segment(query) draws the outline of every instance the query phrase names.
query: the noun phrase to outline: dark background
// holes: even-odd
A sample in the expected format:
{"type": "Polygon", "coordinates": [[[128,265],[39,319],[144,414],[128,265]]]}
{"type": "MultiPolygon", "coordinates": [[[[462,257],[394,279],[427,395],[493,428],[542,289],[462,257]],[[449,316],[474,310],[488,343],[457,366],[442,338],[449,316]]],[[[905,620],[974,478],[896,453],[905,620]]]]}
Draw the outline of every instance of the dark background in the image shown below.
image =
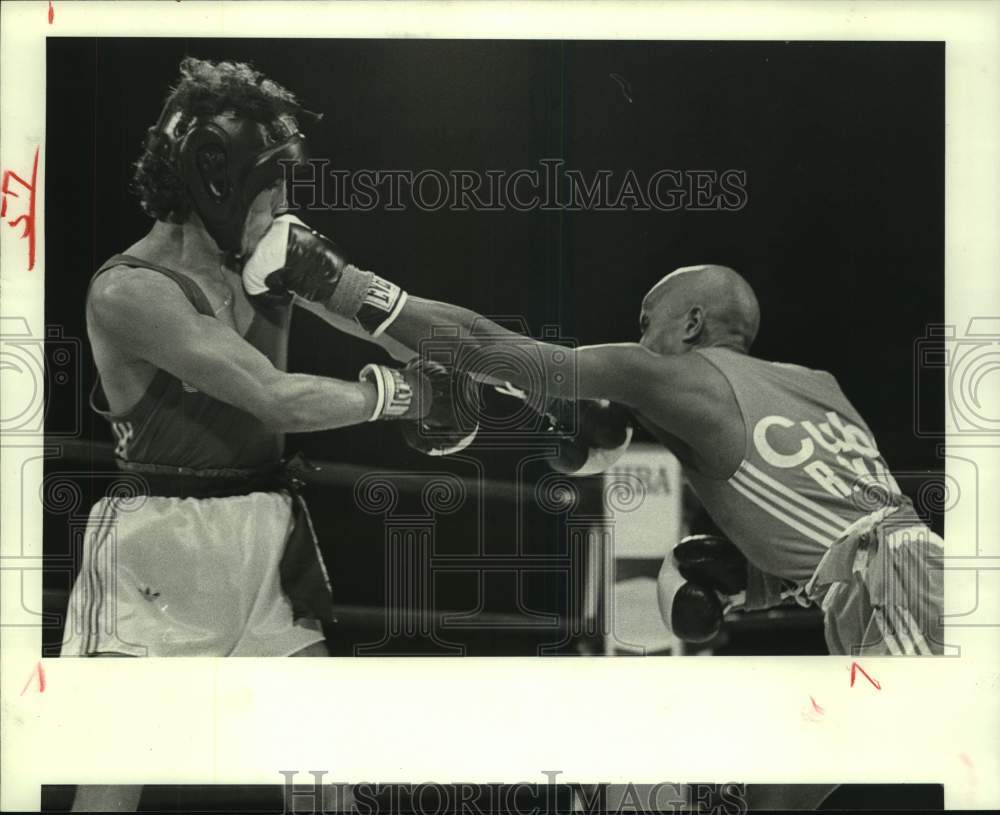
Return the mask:
{"type": "MultiPolygon", "coordinates": [[[[421,790],[419,785],[396,785],[368,783],[356,811],[365,811],[369,806],[374,813],[426,813],[435,805],[435,812],[539,813],[549,815],[571,812],[573,790],[580,794],[580,785],[521,785],[515,790],[511,785],[489,784],[466,785],[466,806],[460,809],[451,803],[461,800],[462,790],[454,785],[435,785],[429,790],[421,790]]],[[[162,813],[187,812],[286,813],[285,790],[277,785],[161,785],[144,787],[138,811],[162,813]]],[[[823,811],[939,811],[944,809],[944,789],[942,784],[844,784],[834,790],[818,808],[823,811]]],[[[756,785],[700,784],[699,805],[683,810],[674,807],[670,812],[738,811],[736,796],[752,797],[756,785]],[[714,793],[704,791],[708,786],[715,787],[714,793]]],[[[649,801],[649,785],[619,785],[597,791],[591,786],[582,792],[586,800],[595,803],[590,812],[621,812],[644,811],[623,806],[621,801],[649,801]]],[[[69,811],[74,787],[67,785],[43,785],[41,808],[43,812],[69,811]]],[[[333,812],[334,802],[325,802],[324,812],[333,812]]],[[[302,783],[302,790],[308,795],[313,790],[302,783]]],[[[763,811],[752,807],[748,811],[763,811]]]]}
{"type": "MultiPolygon", "coordinates": [[[[738,212],[420,212],[308,212],[307,221],[339,242],[362,267],[374,269],[415,294],[457,303],[490,315],[520,315],[536,335],[549,323],[583,344],[636,339],[639,299],[659,277],[676,267],[711,261],[741,270],[759,294],[763,315],[756,355],[831,370],[871,427],[905,492],[943,470],[936,441],[913,432],[917,397],[922,415],[943,415],[941,383],[915,388],[914,342],[943,317],[944,47],[939,43],[764,43],[375,40],[49,39],[46,141],[46,320],[70,337],[85,337],[83,304],[88,280],[101,262],[139,238],[151,225],[128,190],[132,164],[185,55],[250,61],[326,117],[307,128],[313,154],[342,169],[537,169],[540,158],[559,158],[586,174],[608,168],[618,180],[631,168],[643,180],[658,169],[746,170],[748,201],[738,212]],[[611,73],[629,82],[631,103],[611,73]]],[[[353,519],[347,496],[313,502],[335,579],[343,602],[379,605],[382,594],[381,519],[353,519]]],[[[289,446],[317,459],[405,469],[449,467],[409,452],[395,433],[374,425],[290,438],[289,446]]],[[[350,378],[382,352],[348,337],[331,336],[319,320],[303,312],[293,325],[290,369],[350,378]]],[[[489,552],[511,552],[513,531],[510,505],[489,506],[489,552]]],[[[539,519],[526,524],[525,548],[547,553],[560,546],[560,519],[539,519]]],[[[489,477],[512,481],[519,453],[483,449],[474,454],[489,477]]],[[[545,580],[525,590],[534,607],[559,611],[565,589],[545,580]]],[[[79,404],[67,395],[51,402],[46,429],[72,426],[79,404]]],[[[46,553],[67,551],[65,520],[47,518],[46,553]]],[[[82,409],[82,438],[108,440],[106,423],[82,409]]],[[[523,641],[486,642],[483,653],[520,652],[523,641]]],[[[475,600],[455,592],[444,607],[464,608],[475,600]]],[[[82,369],[87,390],[93,367],[84,342],[82,369]]],[[[470,464],[457,463],[454,471],[470,475],[470,464]]]]}

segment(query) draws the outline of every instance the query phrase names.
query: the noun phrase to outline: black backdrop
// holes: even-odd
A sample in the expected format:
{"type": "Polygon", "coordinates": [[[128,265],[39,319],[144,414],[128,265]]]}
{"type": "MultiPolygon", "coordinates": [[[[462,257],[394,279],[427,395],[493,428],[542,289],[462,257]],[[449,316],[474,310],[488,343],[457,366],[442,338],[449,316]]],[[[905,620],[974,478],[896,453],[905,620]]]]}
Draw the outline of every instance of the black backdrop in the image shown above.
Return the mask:
{"type": "MultiPolygon", "coordinates": [[[[83,304],[88,278],[102,261],[140,237],[150,224],[128,190],[131,164],[184,55],[248,61],[292,90],[325,119],[307,127],[313,153],[341,169],[537,169],[540,158],[564,158],[567,168],[647,177],[660,168],[746,171],[747,206],[736,212],[427,212],[421,211],[309,212],[306,219],[342,244],[359,264],[378,271],[414,293],[458,303],[488,314],[521,315],[536,334],[548,323],[582,343],[635,339],[639,298],[662,274],[677,266],[706,262],[726,263],[741,271],[757,290],[764,314],[756,354],[832,371],[868,422],[892,468],[915,473],[942,470],[936,440],[916,437],[913,426],[916,397],[924,414],[942,415],[941,388],[914,390],[913,346],[928,324],[943,322],[944,46],[930,43],[746,43],[366,40],[49,39],[46,142],[46,321],[84,338],[83,304]]],[[[289,439],[314,458],[378,466],[427,468],[429,464],[380,427],[368,426],[289,439]]],[[[351,378],[380,352],[346,337],[331,337],[318,320],[304,313],[293,324],[290,368],[351,378]]],[[[490,450],[481,454],[488,475],[510,479],[516,456],[490,450]]],[[[332,556],[338,572],[359,575],[367,556],[357,547],[332,556]]],[[[104,422],[84,414],[84,438],[109,439],[104,422]]],[[[50,425],[72,405],[52,404],[50,425]]],[[[379,591],[356,589],[358,602],[379,591]]],[[[93,370],[84,350],[83,371],[93,370]]]]}

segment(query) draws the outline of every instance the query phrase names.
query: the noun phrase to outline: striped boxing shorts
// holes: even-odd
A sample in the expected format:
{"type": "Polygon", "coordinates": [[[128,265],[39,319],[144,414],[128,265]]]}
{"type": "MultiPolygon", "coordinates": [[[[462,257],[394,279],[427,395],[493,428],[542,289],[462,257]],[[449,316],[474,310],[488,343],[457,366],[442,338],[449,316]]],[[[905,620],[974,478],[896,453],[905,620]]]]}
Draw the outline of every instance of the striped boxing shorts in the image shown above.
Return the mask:
{"type": "Polygon", "coordinates": [[[147,495],[103,498],[91,509],[84,544],[82,567],[71,594],[61,656],[286,656],[324,639],[319,622],[296,614],[283,588],[279,567],[293,527],[293,497],[286,492],[263,492],[204,498],[147,495]]]}
{"type": "Polygon", "coordinates": [[[884,508],[860,519],[849,527],[824,556],[805,588],[806,594],[823,609],[825,637],[831,654],[880,656],[895,655],[941,655],[944,649],[943,624],[943,540],[906,508],[884,508]]]}

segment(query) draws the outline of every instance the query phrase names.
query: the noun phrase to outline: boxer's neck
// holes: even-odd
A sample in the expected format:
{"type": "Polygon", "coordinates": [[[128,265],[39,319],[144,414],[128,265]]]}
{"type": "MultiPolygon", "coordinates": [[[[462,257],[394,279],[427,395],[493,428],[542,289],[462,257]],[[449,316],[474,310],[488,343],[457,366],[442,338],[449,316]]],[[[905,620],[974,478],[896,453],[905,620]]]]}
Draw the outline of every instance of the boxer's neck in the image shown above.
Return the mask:
{"type": "Polygon", "coordinates": [[[734,335],[730,335],[707,343],[699,347],[708,348],[712,347],[717,348],[724,348],[747,356],[748,352],[745,341],[741,337],[734,335]]]}
{"type": "Polygon", "coordinates": [[[157,221],[148,235],[135,245],[135,253],[192,276],[217,278],[226,258],[226,254],[215,242],[199,222],[193,219],[180,224],[157,221]]]}

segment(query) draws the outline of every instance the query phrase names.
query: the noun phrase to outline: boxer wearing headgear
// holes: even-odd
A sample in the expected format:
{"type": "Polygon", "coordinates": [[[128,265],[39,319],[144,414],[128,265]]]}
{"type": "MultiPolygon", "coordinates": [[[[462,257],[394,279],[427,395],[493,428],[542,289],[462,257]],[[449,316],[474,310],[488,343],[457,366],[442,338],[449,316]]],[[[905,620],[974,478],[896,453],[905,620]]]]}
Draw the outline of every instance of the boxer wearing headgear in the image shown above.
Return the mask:
{"type": "MultiPolygon", "coordinates": [[[[92,406],[112,424],[117,466],[134,480],[143,497],[137,509],[110,495],[92,509],[82,572],[73,589],[63,655],[280,655],[326,653],[318,622],[331,616],[330,585],[294,475],[283,462],[283,433],[329,429],[378,420],[393,420],[405,426],[408,439],[425,453],[449,453],[470,443],[476,428],[456,419],[455,399],[463,394],[475,403],[475,390],[465,377],[434,361],[417,359],[407,347],[302,298],[251,299],[243,289],[239,272],[285,209],[284,171],[305,158],[305,138],[297,123],[305,111],[291,92],[244,64],[187,59],[135,166],[134,186],[145,211],[157,220],[148,234],[97,269],[87,296],[87,322],[99,375],[92,397],[92,406]],[[368,365],[354,382],[285,372],[291,306],[311,308],[335,328],[373,341],[405,365],[368,365]],[[116,559],[112,570],[107,555],[112,530],[116,559]]],[[[304,262],[320,257],[312,245],[304,262]]]]}
{"type": "Polygon", "coordinates": [[[165,106],[158,122],[150,131],[146,150],[161,153],[165,161],[175,167],[205,228],[220,248],[240,255],[243,249],[243,232],[251,206],[257,195],[283,178],[286,170],[306,160],[305,137],[300,131],[297,119],[290,112],[278,114],[267,122],[259,122],[231,111],[200,115],[186,110],[175,101],[165,106]]]}
{"type": "MultiPolygon", "coordinates": [[[[380,420],[395,420],[413,446],[429,454],[445,454],[468,445],[476,428],[456,421],[453,400],[462,393],[475,403],[475,389],[462,377],[435,361],[417,359],[408,347],[303,298],[252,299],[244,292],[239,271],[285,208],[284,172],[305,159],[305,139],[298,122],[306,112],[292,93],[245,64],[187,59],[136,164],[133,187],[154,223],[148,234],[100,266],[87,292],[87,327],[99,375],[90,402],[112,424],[117,465],[136,498],[110,494],[92,507],[80,571],[71,594],[62,650],[64,656],[326,656],[321,622],[332,616],[330,583],[299,488],[298,471],[284,460],[283,433],[321,430],[380,420]],[[311,309],[334,328],[373,341],[403,365],[369,365],[355,381],[285,372],[292,305],[311,309]]],[[[74,809],[134,808],[139,788],[80,787],[74,809]]]]}

